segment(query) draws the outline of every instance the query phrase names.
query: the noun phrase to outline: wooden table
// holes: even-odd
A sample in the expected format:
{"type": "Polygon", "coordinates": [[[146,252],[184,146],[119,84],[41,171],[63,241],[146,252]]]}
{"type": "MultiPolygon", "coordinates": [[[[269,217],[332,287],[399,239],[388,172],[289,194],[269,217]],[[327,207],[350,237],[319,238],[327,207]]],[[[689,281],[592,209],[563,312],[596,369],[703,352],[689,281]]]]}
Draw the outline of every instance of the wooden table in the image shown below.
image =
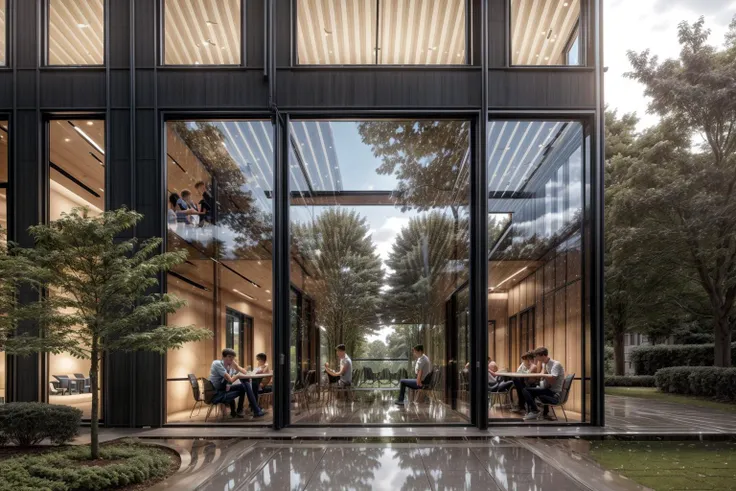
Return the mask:
{"type": "Polygon", "coordinates": [[[521,378],[555,378],[555,376],[550,374],[532,373],[508,372],[504,372],[498,371],[500,372],[496,372],[496,377],[521,378]]]}
{"type": "Polygon", "coordinates": [[[249,380],[263,378],[271,377],[274,375],[271,373],[247,374],[239,373],[236,377],[239,379],[244,379],[249,380]]]}

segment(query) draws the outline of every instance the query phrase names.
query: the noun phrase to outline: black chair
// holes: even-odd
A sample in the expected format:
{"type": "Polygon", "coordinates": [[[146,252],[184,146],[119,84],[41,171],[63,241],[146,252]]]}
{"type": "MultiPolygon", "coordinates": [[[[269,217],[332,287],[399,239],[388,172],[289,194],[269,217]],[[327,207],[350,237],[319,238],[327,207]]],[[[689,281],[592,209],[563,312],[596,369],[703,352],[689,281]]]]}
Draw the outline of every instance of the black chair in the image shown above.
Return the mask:
{"type": "Polygon", "coordinates": [[[216,395],[217,391],[212,383],[209,379],[204,378],[200,380],[202,380],[204,389],[204,396],[203,400],[204,404],[209,406],[205,419],[206,423],[213,409],[217,406],[217,411],[219,411],[221,419],[223,420],[229,409],[228,405],[224,403],[217,403],[213,402],[214,396],[216,395]]]}
{"type": "Polygon", "coordinates": [[[200,388],[199,380],[197,378],[194,374],[188,374],[188,378],[192,389],[192,394],[195,402],[191,412],[190,413],[190,420],[198,404],[199,404],[198,416],[204,401],[204,396],[203,392],[200,388]]]}
{"type": "MultiPolygon", "coordinates": [[[[90,393],[91,391],[91,386],[90,379],[89,377],[85,377],[83,374],[79,373],[75,373],[74,375],[78,384],[82,383],[83,385],[81,392],[86,393],[90,393]]],[[[78,392],[80,392],[79,388],[77,385],[78,392]]]]}
{"type": "Polygon", "coordinates": [[[557,400],[544,396],[540,396],[538,399],[542,406],[545,406],[551,408],[555,419],[557,418],[554,407],[560,407],[567,423],[568,418],[566,415],[564,407],[568,399],[570,390],[575,376],[574,373],[565,377],[561,391],[557,400]]]}

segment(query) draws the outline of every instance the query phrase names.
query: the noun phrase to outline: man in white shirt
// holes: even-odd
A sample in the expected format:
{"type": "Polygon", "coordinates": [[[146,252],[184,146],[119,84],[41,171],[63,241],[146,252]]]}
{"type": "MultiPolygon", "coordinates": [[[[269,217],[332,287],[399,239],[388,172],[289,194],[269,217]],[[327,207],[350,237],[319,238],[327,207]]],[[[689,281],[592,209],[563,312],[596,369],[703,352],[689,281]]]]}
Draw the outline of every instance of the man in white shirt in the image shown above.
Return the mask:
{"type": "Polygon", "coordinates": [[[416,361],[415,365],[416,379],[402,379],[400,382],[400,391],[398,399],[394,403],[398,405],[404,405],[404,400],[405,392],[407,387],[416,390],[420,390],[425,385],[429,383],[432,372],[431,363],[429,359],[424,353],[423,345],[415,345],[412,351],[416,361]]]}
{"type": "MultiPolygon", "coordinates": [[[[252,378],[252,386],[254,394],[268,393],[272,392],[272,386],[270,385],[271,377],[267,377],[263,378],[252,378]]],[[[271,374],[267,360],[267,355],[264,353],[258,353],[256,356],[256,361],[257,365],[254,371],[257,374],[271,374]]]]}
{"type": "Polygon", "coordinates": [[[340,387],[345,387],[351,385],[352,381],[352,362],[350,358],[346,353],[346,348],[344,344],[341,344],[336,347],[336,352],[339,363],[340,371],[335,371],[329,368],[329,363],[325,363],[325,371],[330,378],[331,383],[337,382],[340,387]]]}
{"type": "MultiPolygon", "coordinates": [[[[541,381],[539,387],[527,387],[523,389],[522,393],[530,412],[524,417],[525,421],[535,420],[539,418],[539,414],[535,399],[539,398],[541,402],[554,404],[559,402],[563,384],[565,377],[565,372],[561,363],[550,358],[547,347],[541,347],[534,350],[535,360],[542,370],[539,373],[541,381]]],[[[548,413],[549,407],[544,405],[544,419],[551,419],[548,413]]]]}
{"type": "Polygon", "coordinates": [[[213,361],[211,367],[211,371],[209,379],[217,392],[212,400],[213,404],[220,403],[229,404],[231,411],[231,417],[236,418],[244,418],[244,397],[247,396],[254,418],[262,417],[266,414],[258,405],[250,383],[239,383],[238,374],[241,373],[245,374],[247,372],[235,362],[236,353],[233,349],[227,348],[222,351],[222,359],[213,361]],[[237,411],[235,405],[235,399],[239,399],[237,411]]]}

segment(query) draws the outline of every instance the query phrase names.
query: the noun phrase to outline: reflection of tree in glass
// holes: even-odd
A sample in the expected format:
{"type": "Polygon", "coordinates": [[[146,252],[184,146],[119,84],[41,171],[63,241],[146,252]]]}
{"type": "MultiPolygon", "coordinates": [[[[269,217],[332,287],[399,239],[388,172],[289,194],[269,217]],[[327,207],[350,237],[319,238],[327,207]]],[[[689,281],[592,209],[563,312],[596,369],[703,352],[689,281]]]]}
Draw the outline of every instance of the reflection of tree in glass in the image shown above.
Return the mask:
{"type": "Polygon", "coordinates": [[[577,210],[568,222],[564,223],[559,229],[550,236],[547,237],[536,234],[530,237],[521,239],[514,237],[514,229],[505,239],[493,256],[493,260],[538,260],[543,257],[546,253],[557,247],[570,238],[579,231],[582,221],[582,210],[577,210]]]}
{"type": "Polygon", "coordinates": [[[328,491],[336,490],[367,491],[374,489],[375,473],[382,467],[379,460],[383,453],[389,449],[370,447],[357,449],[353,448],[332,447],[328,449],[321,462],[324,467],[324,471],[316,470],[310,482],[310,488],[328,491]]]}
{"type": "Polygon", "coordinates": [[[171,124],[174,131],[184,142],[205,167],[212,178],[210,185],[217,201],[216,225],[226,226],[234,233],[237,244],[237,256],[259,258],[271,255],[267,250],[257,250],[265,242],[270,242],[272,236],[270,210],[263,210],[258,207],[252,193],[248,188],[246,177],[230,154],[226,146],[226,137],[214,123],[202,121],[194,122],[177,121],[171,124]]]}
{"type": "Polygon", "coordinates": [[[315,281],[309,293],[315,298],[317,323],[324,328],[328,354],[334,362],[334,351],[336,344],[345,344],[349,354],[358,353],[366,336],[376,333],[377,327],[377,315],[380,298],[379,293],[383,277],[380,259],[371,240],[367,221],[354,211],[347,211],[340,209],[327,209],[309,225],[295,224],[292,230],[293,242],[297,253],[304,259],[315,281]]]}
{"type": "Polygon", "coordinates": [[[371,121],[358,123],[358,130],[364,143],[370,145],[375,156],[382,158],[382,163],[377,170],[378,174],[394,176],[398,182],[394,194],[403,211],[414,208],[423,211],[438,207],[451,206],[457,218],[457,207],[467,205],[469,194],[469,123],[465,121],[441,121],[420,120],[416,121],[371,121]]]}
{"type": "Polygon", "coordinates": [[[383,312],[387,323],[395,324],[411,324],[429,327],[442,324],[444,320],[445,298],[455,287],[455,276],[457,272],[465,273],[466,267],[468,240],[466,226],[455,228],[455,220],[435,211],[424,216],[411,219],[408,225],[401,230],[397,236],[386,264],[393,272],[387,279],[388,289],[384,294],[383,312]]]}

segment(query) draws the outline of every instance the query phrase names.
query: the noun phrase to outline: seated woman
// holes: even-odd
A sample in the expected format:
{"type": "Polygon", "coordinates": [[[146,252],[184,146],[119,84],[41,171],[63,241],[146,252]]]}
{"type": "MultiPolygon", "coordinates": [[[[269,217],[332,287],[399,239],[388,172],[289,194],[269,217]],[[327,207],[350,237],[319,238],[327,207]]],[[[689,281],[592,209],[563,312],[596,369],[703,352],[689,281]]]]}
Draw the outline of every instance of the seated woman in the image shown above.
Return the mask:
{"type": "MultiPolygon", "coordinates": [[[[252,386],[254,394],[269,393],[273,391],[271,384],[270,386],[271,377],[264,378],[252,378],[252,386]]],[[[257,365],[255,369],[255,374],[262,374],[271,373],[267,361],[267,357],[265,353],[258,353],[256,356],[257,365]]]]}

